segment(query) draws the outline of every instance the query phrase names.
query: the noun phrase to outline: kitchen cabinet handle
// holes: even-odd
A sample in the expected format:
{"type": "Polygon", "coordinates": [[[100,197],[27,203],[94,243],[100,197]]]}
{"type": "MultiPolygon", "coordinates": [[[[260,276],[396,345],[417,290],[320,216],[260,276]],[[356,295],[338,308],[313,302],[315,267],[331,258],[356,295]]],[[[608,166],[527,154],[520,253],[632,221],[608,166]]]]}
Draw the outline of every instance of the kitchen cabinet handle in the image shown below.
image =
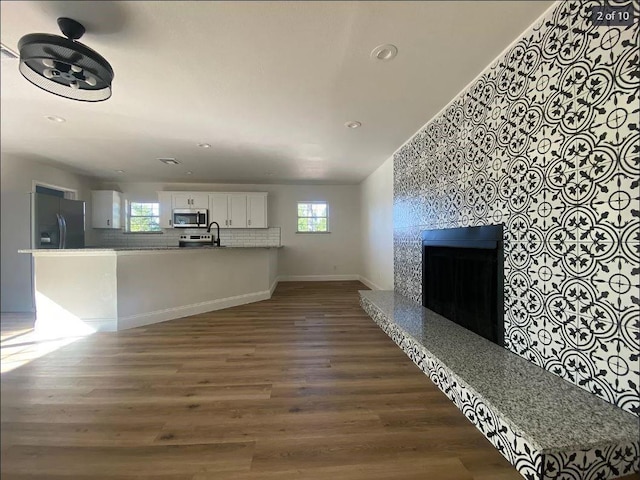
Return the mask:
{"type": "Polygon", "coordinates": [[[172,223],[172,221],[170,218],[169,220],[169,224],[171,227],[172,223]]]}
{"type": "Polygon", "coordinates": [[[248,220],[248,225],[251,225],[251,220],[248,220]]]}
{"type": "Polygon", "coordinates": [[[232,224],[232,220],[230,218],[229,222],[229,226],[233,225],[232,224]]]}
{"type": "Polygon", "coordinates": [[[107,226],[110,226],[110,221],[111,220],[107,219],[107,226]]]}

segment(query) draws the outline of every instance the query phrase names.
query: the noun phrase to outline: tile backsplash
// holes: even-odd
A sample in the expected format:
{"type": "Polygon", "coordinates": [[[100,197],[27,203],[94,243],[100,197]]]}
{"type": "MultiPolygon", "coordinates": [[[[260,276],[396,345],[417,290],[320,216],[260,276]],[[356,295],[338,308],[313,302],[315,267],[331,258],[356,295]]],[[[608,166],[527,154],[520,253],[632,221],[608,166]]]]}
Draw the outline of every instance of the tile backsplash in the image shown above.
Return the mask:
{"type": "MultiPolygon", "coordinates": [[[[640,178],[638,9],[632,26],[593,25],[590,8],[605,2],[560,1],[519,39],[513,46],[402,147],[394,156],[394,290],[421,303],[422,230],[496,224],[504,224],[505,270],[505,346],[513,352],[609,402],[635,414],[640,415],[640,178]]],[[[615,4],[635,4],[626,0],[615,4]]]]}
{"type": "MultiPolygon", "coordinates": [[[[93,247],[104,247],[108,248],[125,247],[145,247],[178,246],[180,235],[189,234],[206,234],[206,229],[165,229],[160,233],[148,234],[130,233],[119,230],[94,229],[92,233],[93,247]]],[[[265,229],[221,229],[220,234],[221,245],[232,246],[259,246],[264,247],[281,245],[281,227],[272,227],[265,229]]]]}

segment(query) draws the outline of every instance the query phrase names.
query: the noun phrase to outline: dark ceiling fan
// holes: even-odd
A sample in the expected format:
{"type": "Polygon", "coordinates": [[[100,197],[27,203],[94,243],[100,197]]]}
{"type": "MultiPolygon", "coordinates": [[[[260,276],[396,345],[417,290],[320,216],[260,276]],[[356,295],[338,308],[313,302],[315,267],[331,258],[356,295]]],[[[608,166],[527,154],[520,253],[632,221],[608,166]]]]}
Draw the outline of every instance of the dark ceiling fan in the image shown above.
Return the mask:
{"type": "Polygon", "coordinates": [[[67,98],[82,101],[96,102],[108,99],[112,93],[113,69],[106,59],[90,48],[77,41],[85,32],[84,26],[73,19],[62,17],[56,19],[59,27],[66,38],[56,35],[36,33],[23,36],[18,43],[20,58],[19,70],[26,79],[38,87],[51,93],[67,98]]]}

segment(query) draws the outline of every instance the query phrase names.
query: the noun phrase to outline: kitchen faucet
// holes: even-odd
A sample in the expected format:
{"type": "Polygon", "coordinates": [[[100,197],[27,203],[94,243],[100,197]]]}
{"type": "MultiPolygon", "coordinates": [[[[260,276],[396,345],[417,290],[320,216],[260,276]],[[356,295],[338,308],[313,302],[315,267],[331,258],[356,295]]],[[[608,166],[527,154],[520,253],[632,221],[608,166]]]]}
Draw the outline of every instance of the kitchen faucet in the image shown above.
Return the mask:
{"type": "Polygon", "coordinates": [[[220,228],[219,224],[215,221],[213,221],[208,225],[207,232],[207,233],[211,233],[211,226],[215,224],[217,227],[217,233],[215,237],[215,240],[212,239],[212,245],[220,246],[220,228]]]}

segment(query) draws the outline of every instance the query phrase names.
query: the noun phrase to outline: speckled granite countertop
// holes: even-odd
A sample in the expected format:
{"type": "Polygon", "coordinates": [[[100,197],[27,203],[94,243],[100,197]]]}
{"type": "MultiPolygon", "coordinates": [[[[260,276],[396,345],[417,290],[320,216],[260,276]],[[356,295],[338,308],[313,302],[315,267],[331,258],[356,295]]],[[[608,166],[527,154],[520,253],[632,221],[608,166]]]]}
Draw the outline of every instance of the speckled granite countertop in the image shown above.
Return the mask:
{"type": "Polygon", "coordinates": [[[129,253],[140,252],[142,253],[152,251],[195,251],[226,250],[245,249],[249,248],[254,249],[274,249],[284,248],[281,246],[226,246],[216,247],[212,246],[198,247],[156,246],[158,247],[122,247],[106,248],[98,247],[94,248],[90,247],[81,249],[24,249],[17,251],[20,253],[25,253],[53,255],[77,254],[106,253],[128,252],[129,253]]]}
{"type": "Polygon", "coordinates": [[[392,291],[360,291],[361,296],[381,311],[384,315],[411,336],[482,398],[516,431],[520,432],[541,452],[585,449],[607,444],[637,442],[640,435],[639,418],[610,404],[499,346],[423,307],[417,303],[392,291]]]}

